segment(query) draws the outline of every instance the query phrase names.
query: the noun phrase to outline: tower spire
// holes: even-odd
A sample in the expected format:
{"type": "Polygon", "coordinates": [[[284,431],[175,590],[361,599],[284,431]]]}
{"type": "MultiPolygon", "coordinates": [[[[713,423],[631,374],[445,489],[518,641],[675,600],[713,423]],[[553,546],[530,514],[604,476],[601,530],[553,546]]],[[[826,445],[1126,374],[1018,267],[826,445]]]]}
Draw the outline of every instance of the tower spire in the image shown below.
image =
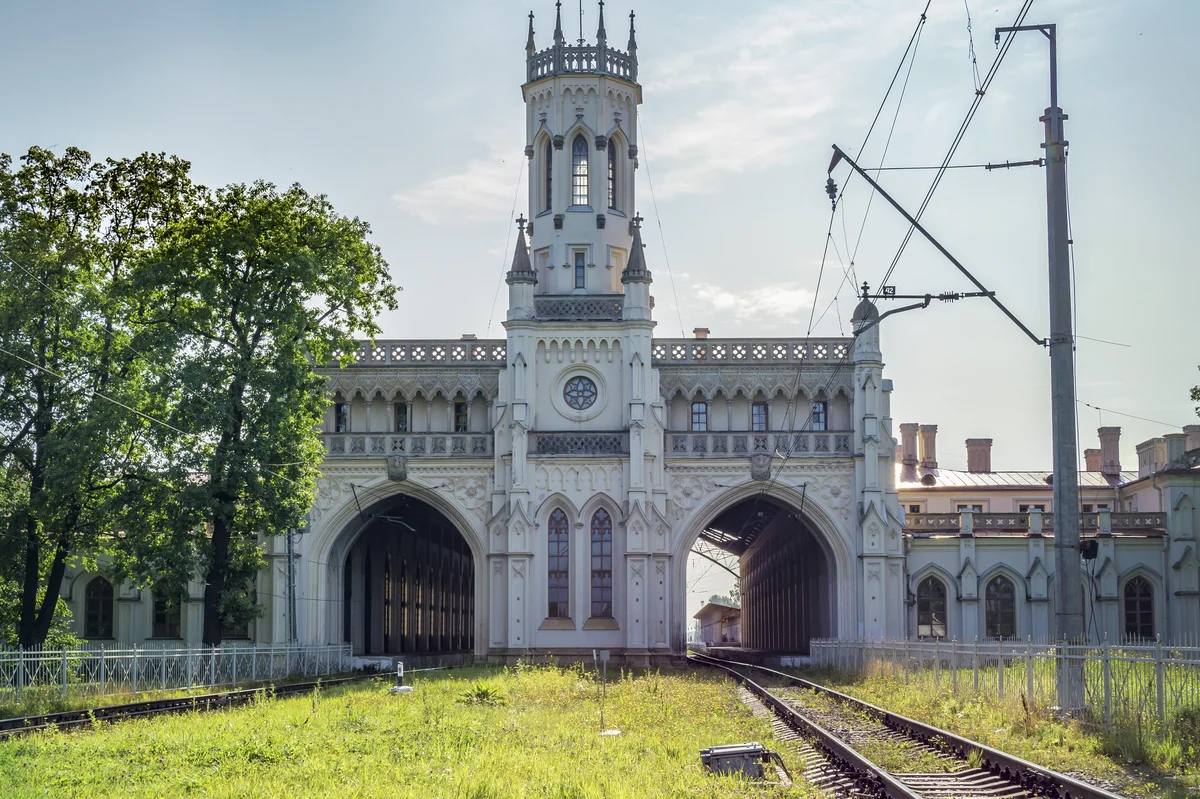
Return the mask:
{"type": "Polygon", "coordinates": [[[511,267],[506,277],[506,282],[511,285],[515,283],[527,283],[534,284],[538,281],[530,261],[525,235],[525,229],[527,221],[522,214],[516,221],[519,228],[514,254],[511,267]]]}
{"type": "Polygon", "coordinates": [[[526,45],[527,53],[531,55],[535,52],[536,48],[534,38],[534,29],[533,25],[534,19],[534,14],[531,9],[529,13],[529,22],[527,42],[526,45]]]}
{"type": "Polygon", "coordinates": [[[561,16],[561,0],[556,0],[556,22],[554,34],[554,40],[556,47],[564,44],[565,40],[562,29],[561,16]]]}
{"type": "Polygon", "coordinates": [[[629,15],[630,21],[630,25],[629,40],[627,49],[632,54],[636,52],[637,47],[635,35],[636,32],[634,23],[635,19],[635,12],[631,10],[629,15]]]}
{"type": "Polygon", "coordinates": [[[651,282],[651,274],[646,265],[643,250],[644,250],[640,230],[643,219],[639,214],[635,214],[631,222],[633,229],[633,237],[629,259],[622,273],[621,282],[625,284],[636,282],[642,282],[647,283],[651,282]]]}
{"type": "Polygon", "coordinates": [[[597,35],[597,39],[598,43],[604,42],[606,39],[606,34],[604,22],[604,0],[599,0],[599,19],[597,35]]]}

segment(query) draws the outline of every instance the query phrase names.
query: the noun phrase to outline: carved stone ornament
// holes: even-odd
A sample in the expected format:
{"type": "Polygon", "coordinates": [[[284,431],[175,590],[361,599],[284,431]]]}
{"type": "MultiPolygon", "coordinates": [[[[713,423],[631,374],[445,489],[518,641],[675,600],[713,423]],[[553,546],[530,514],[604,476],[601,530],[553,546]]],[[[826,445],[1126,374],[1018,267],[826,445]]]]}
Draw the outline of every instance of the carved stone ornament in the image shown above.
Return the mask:
{"type": "Polygon", "coordinates": [[[386,465],[387,476],[390,481],[401,482],[406,480],[408,476],[408,459],[400,455],[392,455],[387,458],[386,465]]]}
{"type": "Polygon", "coordinates": [[[752,456],[750,460],[750,466],[751,478],[762,482],[771,478],[771,455],[766,453],[759,453],[752,456]]]}

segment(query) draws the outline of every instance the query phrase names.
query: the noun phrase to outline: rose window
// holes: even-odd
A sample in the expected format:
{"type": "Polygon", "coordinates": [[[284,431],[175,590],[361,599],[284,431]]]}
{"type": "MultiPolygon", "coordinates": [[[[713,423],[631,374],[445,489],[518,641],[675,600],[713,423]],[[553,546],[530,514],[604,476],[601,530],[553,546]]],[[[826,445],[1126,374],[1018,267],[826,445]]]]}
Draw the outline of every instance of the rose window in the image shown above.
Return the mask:
{"type": "Polygon", "coordinates": [[[581,411],[591,407],[597,398],[597,388],[595,384],[589,377],[577,376],[568,380],[564,386],[563,391],[564,400],[570,408],[581,411]]]}

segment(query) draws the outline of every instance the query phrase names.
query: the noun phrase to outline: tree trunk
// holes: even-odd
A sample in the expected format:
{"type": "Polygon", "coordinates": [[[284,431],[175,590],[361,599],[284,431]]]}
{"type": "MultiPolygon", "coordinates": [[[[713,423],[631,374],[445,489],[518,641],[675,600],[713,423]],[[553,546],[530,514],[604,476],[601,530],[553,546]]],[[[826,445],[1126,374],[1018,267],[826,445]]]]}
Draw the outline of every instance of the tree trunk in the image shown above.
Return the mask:
{"type": "Polygon", "coordinates": [[[27,510],[25,529],[25,547],[24,570],[21,587],[21,599],[18,638],[20,646],[28,648],[36,645],[35,627],[37,598],[39,584],[40,558],[37,523],[31,512],[27,510]]]}
{"type": "Polygon", "coordinates": [[[208,646],[215,646],[221,643],[223,636],[223,627],[221,613],[222,598],[225,589],[230,532],[230,523],[219,510],[214,519],[211,545],[211,557],[206,576],[203,604],[203,643],[208,646]]]}

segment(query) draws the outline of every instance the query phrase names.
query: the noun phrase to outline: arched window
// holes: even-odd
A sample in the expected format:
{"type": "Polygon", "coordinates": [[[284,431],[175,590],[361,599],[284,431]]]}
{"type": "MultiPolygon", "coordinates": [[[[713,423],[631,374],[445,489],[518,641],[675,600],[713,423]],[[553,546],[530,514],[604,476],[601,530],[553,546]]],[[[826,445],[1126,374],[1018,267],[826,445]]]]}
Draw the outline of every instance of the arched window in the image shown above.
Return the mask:
{"type": "Polygon", "coordinates": [[[588,144],[584,135],[580,134],[575,137],[572,146],[572,205],[589,205],[589,181],[588,144]]]}
{"type": "Polygon", "coordinates": [[[613,546],[613,533],[611,515],[601,507],[592,515],[591,523],[591,618],[611,618],[613,614],[612,606],[613,584],[612,562],[613,546]]]}
{"type": "Polygon", "coordinates": [[[548,618],[569,618],[569,523],[566,514],[560,509],[555,509],[551,514],[548,521],[548,558],[547,562],[548,576],[548,618]]]}
{"type": "Polygon", "coordinates": [[[152,638],[179,638],[181,634],[181,599],[180,592],[165,581],[161,581],[152,587],[153,604],[152,638]]]}
{"type": "Polygon", "coordinates": [[[543,209],[547,211],[551,210],[552,204],[552,176],[553,148],[551,140],[547,137],[544,147],[544,198],[543,209]]]}
{"type": "Polygon", "coordinates": [[[612,139],[609,139],[607,146],[608,176],[607,185],[608,207],[613,210],[619,210],[618,200],[617,169],[617,159],[616,148],[612,139]]]}
{"type": "Polygon", "coordinates": [[[705,432],[708,428],[708,406],[706,401],[698,400],[691,403],[691,424],[690,429],[694,432],[705,432]]]}
{"type": "Polygon", "coordinates": [[[1153,592],[1151,583],[1143,576],[1136,576],[1126,582],[1123,593],[1124,607],[1125,635],[1130,638],[1141,639],[1153,638],[1155,634],[1153,592]]]}
{"type": "Polygon", "coordinates": [[[84,596],[84,637],[92,639],[113,639],[113,586],[105,577],[96,576],[87,584],[84,596]]]}
{"type": "Polygon", "coordinates": [[[946,591],[944,583],[935,577],[929,575],[919,583],[917,591],[917,634],[919,638],[943,638],[947,637],[946,612],[946,591]]]}
{"type": "Polygon", "coordinates": [[[1016,636],[1016,598],[1014,584],[1008,577],[998,576],[988,582],[985,593],[985,621],[986,635],[991,638],[1011,638],[1016,636]]]}

